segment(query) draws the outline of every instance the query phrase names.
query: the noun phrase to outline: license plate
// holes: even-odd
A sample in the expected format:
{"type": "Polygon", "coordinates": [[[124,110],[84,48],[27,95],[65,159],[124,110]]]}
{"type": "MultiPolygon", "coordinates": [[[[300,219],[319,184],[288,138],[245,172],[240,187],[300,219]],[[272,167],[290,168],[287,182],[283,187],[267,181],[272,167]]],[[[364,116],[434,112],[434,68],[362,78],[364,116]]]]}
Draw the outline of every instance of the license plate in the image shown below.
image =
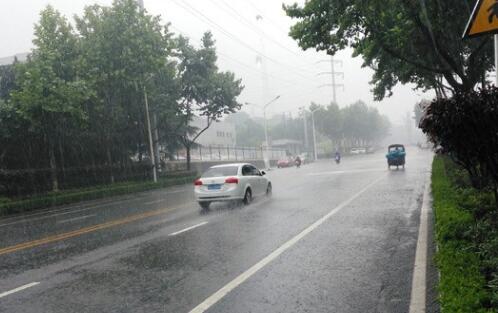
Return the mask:
{"type": "Polygon", "coordinates": [[[222,185],[220,184],[212,184],[208,185],[208,190],[220,190],[222,185]]]}

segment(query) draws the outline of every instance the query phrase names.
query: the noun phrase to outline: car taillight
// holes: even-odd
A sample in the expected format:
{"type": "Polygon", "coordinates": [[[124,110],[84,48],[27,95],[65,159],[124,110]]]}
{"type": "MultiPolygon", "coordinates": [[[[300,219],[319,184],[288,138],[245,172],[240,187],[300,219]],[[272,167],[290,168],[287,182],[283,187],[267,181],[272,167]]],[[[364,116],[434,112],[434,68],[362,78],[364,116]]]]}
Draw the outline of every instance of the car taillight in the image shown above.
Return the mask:
{"type": "Polygon", "coordinates": [[[196,186],[200,186],[203,185],[202,181],[199,179],[198,179],[194,181],[194,185],[196,186]]]}
{"type": "Polygon", "coordinates": [[[238,184],[239,181],[238,178],[232,177],[228,178],[226,178],[225,183],[229,183],[229,184],[231,183],[238,184]]]}

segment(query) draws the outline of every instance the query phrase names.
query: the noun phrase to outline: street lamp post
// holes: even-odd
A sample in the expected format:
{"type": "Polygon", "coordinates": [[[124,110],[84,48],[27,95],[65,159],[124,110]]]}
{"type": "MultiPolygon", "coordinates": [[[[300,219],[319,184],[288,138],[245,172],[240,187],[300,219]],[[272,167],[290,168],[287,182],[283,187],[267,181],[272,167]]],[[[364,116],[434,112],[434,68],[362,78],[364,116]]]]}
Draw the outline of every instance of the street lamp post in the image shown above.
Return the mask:
{"type": "Polygon", "coordinates": [[[313,146],[313,152],[314,160],[318,160],[317,152],[316,135],[315,126],[314,113],[320,108],[317,108],[311,111],[308,110],[304,107],[299,107],[302,112],[305,128],[305,142],[307,142],[307,125],[306,121],[307,119],[306,114],[308,111],[311,115],[312,121],[312,128],[313,146]]]}
{"type": "MultiPolygon", "coordinates": [[[[268,170],[270,168],[269,155],[269,149],[268,151],[269,146],[268,129],[267,125],[266,110],[269,105],[273,103],[281,97],[282,96],[278,95],[277,96],[262,107],[258,105],[256,105],[255,106],[259,107],[263,109],[264,124],[265,140],[265,153],[264,158],[265,166],[268,170]]],[[[250,103],[246,102],[247,105],[254,105],[250,103]]]]}
{"type": "Polygon", "coordinates": [[[315,161],[318,160],[317,151],[316,137],[315,130],[315,126],[314,113],[320,108],[317,108],[311,111],[310,111],[312,119],[312,125],[313,139],[314,155],[314,159],[315,161]]]}

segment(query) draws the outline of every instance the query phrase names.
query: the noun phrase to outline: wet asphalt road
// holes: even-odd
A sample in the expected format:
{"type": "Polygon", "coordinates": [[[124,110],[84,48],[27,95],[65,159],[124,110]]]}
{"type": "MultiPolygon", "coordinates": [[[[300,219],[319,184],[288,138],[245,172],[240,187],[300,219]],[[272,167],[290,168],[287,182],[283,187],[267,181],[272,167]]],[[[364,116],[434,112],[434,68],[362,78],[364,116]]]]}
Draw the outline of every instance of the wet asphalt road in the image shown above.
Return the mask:
{"type": "Polygon", "coordinates": [[[271,199],[259,199],[247,207],[239,208],[217,205],[208,213],[202,215],[192,196],[192,186],[181,186],[102,201],[96,201],[23,216],[0,219],[0,312],[189,312],[224,286],[235,288],[209,305],[206,312],[408,312],[422,195],[432,160],[432,153],[412,148],[408,150],[406,170],[388,171],[383,153],[345,158],[339,166],[331,161],[321,161],[298,169],[292,168],[270,171],[274,193],[271,199]],[[264,265],[234,287],[233,280],[265,259],[264,265]],[[318,225],[310,231],[305,230],[318,221],[318,225]],[[303,235],[290,245],[297,235],[303,235]]]}

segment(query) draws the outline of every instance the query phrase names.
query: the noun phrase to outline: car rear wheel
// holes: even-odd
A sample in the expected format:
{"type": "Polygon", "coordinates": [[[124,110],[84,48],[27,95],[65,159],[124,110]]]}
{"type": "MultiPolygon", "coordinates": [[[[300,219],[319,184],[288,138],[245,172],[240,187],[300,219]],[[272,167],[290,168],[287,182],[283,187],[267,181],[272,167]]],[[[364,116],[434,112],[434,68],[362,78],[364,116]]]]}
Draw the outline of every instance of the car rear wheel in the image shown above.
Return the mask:
{"type": "Polygon", "coordinates": [[[244,196],[243,201],[242,201],[244,205],[249,205],[252,201],[252,193],[250,189],[247,189],[244,196]]]}

